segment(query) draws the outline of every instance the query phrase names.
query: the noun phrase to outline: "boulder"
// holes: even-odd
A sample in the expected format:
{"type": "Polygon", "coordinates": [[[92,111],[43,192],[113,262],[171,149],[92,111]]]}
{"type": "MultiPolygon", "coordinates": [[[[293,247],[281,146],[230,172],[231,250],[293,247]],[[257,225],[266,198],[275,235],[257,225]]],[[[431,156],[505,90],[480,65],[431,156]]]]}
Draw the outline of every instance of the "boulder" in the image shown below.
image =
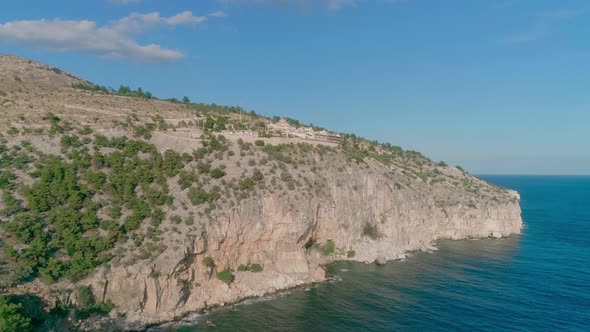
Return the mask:
{"type": "Polygon", "coordinates": [[[386,259],[382,257],[377,257],[379,258],[376,258],[374,262],[375,262],[376,265],[384,265],[388,262],[387,261],[386,259]]]}

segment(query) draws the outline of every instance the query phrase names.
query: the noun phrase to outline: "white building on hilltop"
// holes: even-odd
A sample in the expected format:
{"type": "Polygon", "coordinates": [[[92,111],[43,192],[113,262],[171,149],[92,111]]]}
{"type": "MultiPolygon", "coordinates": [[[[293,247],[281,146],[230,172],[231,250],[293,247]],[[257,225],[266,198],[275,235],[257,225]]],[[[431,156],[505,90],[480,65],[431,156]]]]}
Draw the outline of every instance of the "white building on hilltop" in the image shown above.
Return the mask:
{"type": "Polygon", "coordinates": [[[295,137],[303,139],[312,140],[327,141],[335,143],[340,143],[341,139],[340,134],[336,133],[332,133],[325,130],[315,131],[312,127],[306,126],[295,127],[288,123],[288,121],[282,118],[275,123],[271,123],[267,125],[268,130],[278,135],[285,137],[295,137]]]}

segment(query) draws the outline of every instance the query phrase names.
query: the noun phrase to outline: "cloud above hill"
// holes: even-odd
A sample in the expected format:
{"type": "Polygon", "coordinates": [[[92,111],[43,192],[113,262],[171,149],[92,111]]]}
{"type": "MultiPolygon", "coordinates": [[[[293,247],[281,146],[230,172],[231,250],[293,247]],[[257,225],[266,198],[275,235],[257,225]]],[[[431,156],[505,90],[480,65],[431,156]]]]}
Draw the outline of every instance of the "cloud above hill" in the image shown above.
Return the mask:
{"type": "Polygon", "coordinates": [[[142,1],[140,0],[107,0],[110,2],[114,4],[121,5],[127,5],[133,3],[139,3],[142,1]]]}
{"type": "MultiPolygon", "coordinates": [[[[316,5],[322,6],[330,10],[337,10],[346,7],[354,7],[370,1],[366,0],[217,0],[217,2],[222,4],[243,5],[283,5],[288,6],[303,7],[307,8],[316,5]]],[[[390,4],[399,4],[411,1],[412,0],[374,0],[372,1],[390,4]]]]}
{"type": "MultiPolygon", "coordinates": [[[[227,4],[264,4],[287,5],[294,5],[307,6],[311,5],[317,1],[307,0],[217,0],[217,2],[227,4]]],[[[362,0],[321,0],[317,2],[323,3],[324,5],[333,10],[338,9],[344,6],[353,6],[362,0]]]]}
{"type": "MultiPolygon", "coordinates": [[[[90,20],[65,20],[57,18],[50,20],[17,20],[0,24],[0,43],[19,44],[58,52],[76,51],[83,52],[107,58],[119,58],[135,60],[143,62],[162,62],[180,59],[185,56],[183,52],[175,49],[168,49],[156,44],[141,45],[136,38],[147,31],[163,26],[173,27],[180,26],[186,26],[193,27],[204,23],[208,20],[208,16],[195,16],[191,11],[184,11],[169,17],[161,16],[159,12],[153,12],[145,14],[133,13],[123,18],[100,25],[90,20]]],[[[212,13],[211,17],[223,17],[220,12],[212,13]]]]}

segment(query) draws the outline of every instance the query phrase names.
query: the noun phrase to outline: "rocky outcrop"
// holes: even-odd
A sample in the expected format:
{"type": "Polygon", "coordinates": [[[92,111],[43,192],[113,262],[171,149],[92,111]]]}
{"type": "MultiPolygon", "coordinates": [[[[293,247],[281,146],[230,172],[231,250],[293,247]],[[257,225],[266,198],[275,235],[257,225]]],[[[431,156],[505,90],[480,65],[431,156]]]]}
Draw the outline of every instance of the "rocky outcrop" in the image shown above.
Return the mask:
{"type": "Polygon", "coordinates": [[[429,185],[415,181],[402,184],[387,176],[388,169],[374,162],[367,167],[355,165],[342,172],[328,172],[316,174],[317,188],[306,188],[305,194],[263,194],[244,200],[236,207],[222,212],[201,226],[201,232],[195,235],[187,234],[181,246],[168,249],[151,264],[104,270],[89,281],[96,292],[115,303],[118,312],[125,315],[130,322],[153,323],[174,319],[187,313],[263,295],[305,284],[324,281],[326,277],[323,268],[325,264],[338,260],[383,263],[388,260],[401,259],[409,251],[430,250],[437,239],[452,239],[500,237],[521,232],[522,225],[517,192],[504,191],[496,196],[483,196],[477,199],[454,187],[429,185]],[[228,285],[214,277],[214,272],[228,267],[236,271],[239,264],[257,263],[265,267],[261,273],[235,272],[235,281],[228,285]],[[330,239],[335,245],[335,251],[327,255],[321,249],[330,239]],[[214,271],[202,263],[204,257],[211,257],[215,263],[214,271]]]}

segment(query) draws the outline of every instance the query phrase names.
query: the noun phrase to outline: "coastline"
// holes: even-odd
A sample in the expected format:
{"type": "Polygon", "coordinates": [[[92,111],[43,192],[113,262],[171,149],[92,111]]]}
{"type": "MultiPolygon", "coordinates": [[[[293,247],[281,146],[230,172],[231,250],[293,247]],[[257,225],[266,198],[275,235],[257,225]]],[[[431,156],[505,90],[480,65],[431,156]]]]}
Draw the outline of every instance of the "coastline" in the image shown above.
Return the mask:
{"type": "MultiPolygon", "coordinates": [[[[333,278],[328,278],[324,281],[314,282],[308,284],[304,284],[281,290],[279,290],[260,296],[252,296],[239,299],[232,303],[228,303],[222,306],[216,305],[194,312],[189,312],[182,316],[177,318],[177,319],[159,324],[148,325],[145,329],[140,331],[153,332],[162,332],[168,330],[160,330],[170,327],[180,327],[185,326],[189,323],[193,323],[198,320],[193,320],[189,321],[185,319],[188,317],[193,316],[203,317],[215,311],[231,308],[240,305],[246,305],[248,301],[260,301],[271,300],[283,296],[289,296],[291,292],[299,290],[305,290],[329,283],[337,283],[342,281],[343,279],[331,277],[333,278]]],[[[328,264],[331,265],[343,261],[338,261],[328,264]]]]}
{"type": "MultiPolygon", "coordinates": [[[[289,293],[294,291],[313,288],[325,284],[342,282],[342,278],[329,274],[328,268],[333,265],[344,262],[367,265],[374,265],[378,266],[403,261],[408,257],[416,253],[425,253],[434,254],[439,250],[438,245],[439,241],[479,241],[488,239],[494,241],[522,235],[520,233],[512,233],[499,238],[494,236],[480,237],[468,237],[456,239],[448,238],[440,238],[436,240],[430,245],[428,249],[424,248],[404,252],[404,257],[386,260],[385,262],[377,262],[378,258],[372,261],[364,261],[352,259],[341,259],[335,260],[321,266],[326,274],[324,279],[320,281],[315,281],[281,289],[275,289],[258,296],[246,296],[221,304],[215,304],[199,309],[192,311],[188,311],[172,319],[154,323],[143,324],[138,322],[129,321],[122,317],[106,317],[102,318],[103,322],[109,324],[115,323],[119,327],[126,331],[143,332],[155,332],[168,331],[166,328],[187,326],[198,321],[196,320],[187,320],[187,317],[195,316],[202,317],[216,311],[230,308],[239,305],[251,300],[262,300],[266,299],[271,300],[276,297],[283,296],[289,296],[289,293]]],[[[97,325],[92,325],[87,331],[96,330],[97,325]]]]}

